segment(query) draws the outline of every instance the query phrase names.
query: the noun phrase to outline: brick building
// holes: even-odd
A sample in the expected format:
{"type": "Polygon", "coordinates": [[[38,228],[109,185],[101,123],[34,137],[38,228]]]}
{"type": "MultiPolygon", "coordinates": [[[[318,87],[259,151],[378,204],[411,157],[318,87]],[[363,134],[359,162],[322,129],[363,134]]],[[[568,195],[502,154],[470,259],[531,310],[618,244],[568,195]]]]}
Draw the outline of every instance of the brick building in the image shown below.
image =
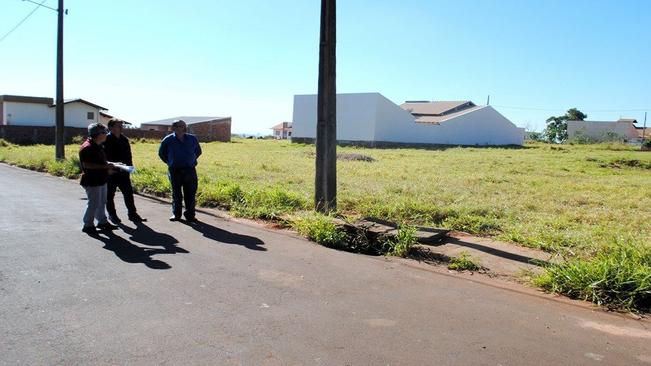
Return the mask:
{"type": "Polygon", "coordinates": [[[170,134],[172,130],[171,126],[174,120],[181,120],[185,121],[188,127],[188,132],[197,136],[200,141],[205,142],[214,141],[229,142],[231,138],[231,117],[203,117],[181,116],[166,119],[142,123],[140,129],[144,130],[170,132],[170,134]]]}

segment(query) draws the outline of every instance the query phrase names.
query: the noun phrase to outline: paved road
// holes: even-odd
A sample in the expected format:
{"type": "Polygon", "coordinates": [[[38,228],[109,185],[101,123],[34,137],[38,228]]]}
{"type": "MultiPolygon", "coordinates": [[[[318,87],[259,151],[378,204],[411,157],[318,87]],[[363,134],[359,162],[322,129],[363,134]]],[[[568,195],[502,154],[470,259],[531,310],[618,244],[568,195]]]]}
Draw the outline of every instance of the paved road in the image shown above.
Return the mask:
{"type": "Polygon", "coordinates": [[[196,228],[167,221],[169,207],[140,197],[136,203],[149,222],[137,227],[130,223],[114,235],[92,238],[80,232],[80,220],[85,203],[83,191],[75,182],[0,165],[0,365],[144,364],[190,365],[631,365],[651,363],[651,334],[648,323],[488,286],[470,281],[411,268],[394,261],[334,251],[283,234],[199,214],[204,223],[196,228]]]}

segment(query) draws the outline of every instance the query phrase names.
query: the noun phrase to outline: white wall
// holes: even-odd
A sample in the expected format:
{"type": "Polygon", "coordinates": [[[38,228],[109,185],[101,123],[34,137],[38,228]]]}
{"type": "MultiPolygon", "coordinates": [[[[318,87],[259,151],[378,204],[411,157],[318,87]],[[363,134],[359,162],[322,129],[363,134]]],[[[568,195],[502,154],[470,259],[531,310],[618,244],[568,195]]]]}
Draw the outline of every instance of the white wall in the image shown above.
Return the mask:
{"type": "MultiPolygon", "coordinates": [[[[353,94],[337,94],[337,140],[366,141],[373,141],[375,133],[375,122],[377,114],[377,106],[379,98],[384,98],[378,93],[357,93],[353,94]]],[[[294,100],[293,123],[292,138],[316,138],[317,110],[317,95],[295,95],[294,100]]]]}
{"type": "Polygon", "coordinates": [[[382,128],[383,134],[376,137],[380,141],[459,145],[522,145],[524,141],[524,128],[519,128],[490,106],[484,106],[446,121],[442,122],[438,125],[434,124],[416,123],[382,128]]]}
{"type": "MultiPolygon", "coordinates": [[[[46,104],[15,102],[4,102],[3,114],[5,123],[9,125],[38,126],[55,126],[55,108],[46,104]]],[[[65,104],[64,109],[64,123],[66,127],[78,127],[85,128],[91,123],[99,121],[99,109],[87,105],[79,102],[65,104]],[[87,119],[87,112],[94,112],[94,119],[91,120],[87,119]]]]}
{"type": "MultiPolygon", "coordinates": [[[[524,141],[524,128],[519,128],[491,107],[486,106],[458,116],[439,125],[416,123],[413,116],[408,112],[378,93],[337,94],[337,140],[362,141],[461,145],[522,145],[524,141]]],[[[294,99],[294,113],[293,138],[316,138],[316,95],[297,95],[294,99]]]]}
{"type": "Polygon", "coordinates": [[[605,122],[583,121],[568,121],[568,136],[570,139],[581,135],[585,136],[597,141],[602,141],[607,139],[610,132],[628,140],[635,140],[639,138],[637,132],[631,123],[627,122],[605,122]]]}
{"type": "Polygon", "coordinates": [[[3,111],[5,124],[12,125],[41,126],[54,126],[54,113],[48,104],[13,102],[4,102],[4,106],[3,111]]]}
{"type": "MultiPolygon", "coordinates": [[[[78,127],[85,128],[91,123],[99,121],[99,109],[95,108],[83,103],[77,102],[65,104],[64,113],[65,126],[70,127],[78,127]],[[87,112],[93,112],[93,119],[87,119],[87,112]]],[[[53,110],[56,108],[52,108],[53,110]]]]}

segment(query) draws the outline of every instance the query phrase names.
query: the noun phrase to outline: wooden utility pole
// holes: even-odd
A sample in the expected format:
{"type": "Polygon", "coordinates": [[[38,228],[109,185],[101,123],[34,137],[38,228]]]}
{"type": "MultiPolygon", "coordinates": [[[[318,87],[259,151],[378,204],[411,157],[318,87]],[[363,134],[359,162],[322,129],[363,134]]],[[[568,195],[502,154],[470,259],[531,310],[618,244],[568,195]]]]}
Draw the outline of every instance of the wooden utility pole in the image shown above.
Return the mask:
{"type": "Polygon", "coordinates": [[[321,9],[319,68],[317,110],[316,155],[315,198],[315,207],[317,211],[325,213],[336,211],[336,101],[336,0],[321,0],[321,9]]]}
{"type": "Polygon", "coordinates": [[[57,160],[61,160],[65,159],[64,139],[64,109],[63,86],[63,30],[64,0],[58,0],[58,10],[57,45],[56,86],[56,107],[55,148],[55,156],[57,160]]]}

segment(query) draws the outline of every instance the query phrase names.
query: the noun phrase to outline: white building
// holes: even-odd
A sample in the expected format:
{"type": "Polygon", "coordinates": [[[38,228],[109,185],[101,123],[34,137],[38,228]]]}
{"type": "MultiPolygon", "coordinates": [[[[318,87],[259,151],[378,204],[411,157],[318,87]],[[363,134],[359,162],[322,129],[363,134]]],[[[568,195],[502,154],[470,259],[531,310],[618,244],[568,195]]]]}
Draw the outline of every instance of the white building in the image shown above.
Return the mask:
{"type": "MultiPolygon", "coordinates": [[[[39,126],[55,126],[56,122],[55,111],[56,109],[52,98],[6,95],[0,95],[0,125],[39,126]]],[[[100,114],[108,109],[81,99],[73,99],[64,101],[64,125],[67,127],[73,127],[86,128],[90,123],[102,121],[100,114]]]]}
{"type": "Polygon", "coordinates": [[[634,123],[638,122],[634,119],[620,119],[616,121],[567,121],[567,125],[568,139],[586,139],[593,142],[617,140],[627,142],[641,142],[643,135],[649,138],[648,128],[645,135],[642,127],[636,127],[634,123]]]}
{"type": "MultiPolygon", "coordinates": [[[[337,94],[337,140],[341,142],[361,143],[373,146],[387,144],[433,144],[456,145],[522,145],[524,141],[524,129],[516,126],[490,106],[478,106],[469,101],[441,102],[418,101],[405,103],[399,106],[378,93],[337,94]]],[[[292,141],[305,142],[314,140],[316,136],[317,106],[317,95],[295,95],[294,100],[292,141]]]]}

